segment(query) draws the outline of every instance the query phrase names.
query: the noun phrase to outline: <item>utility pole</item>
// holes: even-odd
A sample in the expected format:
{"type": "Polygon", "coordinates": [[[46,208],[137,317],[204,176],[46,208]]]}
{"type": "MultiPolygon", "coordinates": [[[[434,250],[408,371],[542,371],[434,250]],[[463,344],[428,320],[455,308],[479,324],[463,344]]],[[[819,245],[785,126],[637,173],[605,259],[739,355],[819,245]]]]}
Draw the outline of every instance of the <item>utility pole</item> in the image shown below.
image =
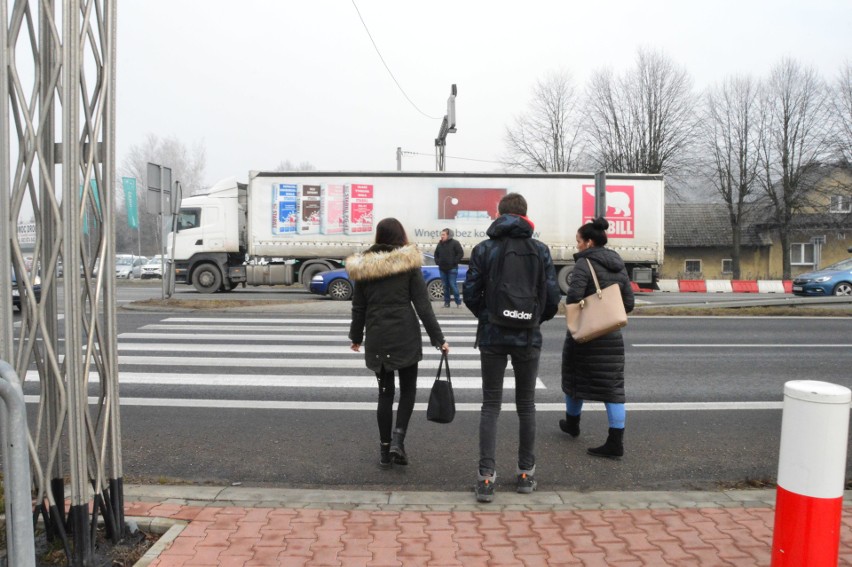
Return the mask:
{"type": "Polygon", "coordinates": [[[436,156],[436,171],[445,171],[445,153],[446,139],[447,133],[456,133],[455,99],[457,92],[457,88],[454,83],[451,87],[451,94],[447,101],[447,114],[443,117],[438,136],[435,140],[436,156]]]}

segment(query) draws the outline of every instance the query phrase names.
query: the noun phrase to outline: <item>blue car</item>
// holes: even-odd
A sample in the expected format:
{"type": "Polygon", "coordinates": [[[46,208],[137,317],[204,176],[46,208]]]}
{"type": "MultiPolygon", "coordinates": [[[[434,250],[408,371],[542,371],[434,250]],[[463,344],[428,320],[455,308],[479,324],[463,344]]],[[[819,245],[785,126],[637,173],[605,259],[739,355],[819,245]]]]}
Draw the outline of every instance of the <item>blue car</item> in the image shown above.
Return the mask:
{"type": "Polygon", "coordinates": [[[795,295],[808,296],[826,296],[830,295],[841,296],[847,296],[852,295],[852,257],[817,271],[807,273],[796,276],[792,283],[792,290],[795,295]]]}
{"type": "MultiPolygon", "coordinates": [[[[313,277],[309,287],[310,292],[321,295],[327,295],[335,300],[350,300],[353,292],[353,286],[345,269],[339,269],[322,272],[313,277]]],[[[435,263],[432,255],[423,253],[423,265],[421,269],[426,283],[428,293],[432,301],[444,301],[443,288],[438,267],[435,263]]],[[[460,293],[468,269],[466,265],[459,265],[458,270],[457,282],[460,293]]]]}

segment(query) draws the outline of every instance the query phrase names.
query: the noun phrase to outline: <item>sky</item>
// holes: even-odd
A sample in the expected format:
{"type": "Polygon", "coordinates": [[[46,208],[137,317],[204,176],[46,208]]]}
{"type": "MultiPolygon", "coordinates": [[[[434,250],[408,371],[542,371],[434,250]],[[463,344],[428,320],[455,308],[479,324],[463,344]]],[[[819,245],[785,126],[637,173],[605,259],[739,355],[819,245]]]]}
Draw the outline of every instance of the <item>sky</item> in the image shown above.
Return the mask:
{"type": "Polygon", "coordinates": [[[764,76],[785,55],[817,69],[826,80],[834,80],[843,62],[852,59],[852,3],[848,0],[717,0],[706,2],[647,0],[552,1],[456,0],[131,0],[118,2],[117,109],[117,156],[120,165],[130,148],[151,134],[206,148],[208,185],[230,176],[245,182],[250,170],[270,170],[283,161],[311,163],[318,171],[395,171],[397,148],[422,155],[403,155],[403,171],[435,171],[434,144],[453,84],[457,84],[457,132],[447,135],[446,171],[499,171],[505,152],[505,130],[528,106],[534,85],[549,73],[568,71],[581,91],[593,72],[607,67],[618,73],[633,67],[639,47],[660,50],[690,73],[697,92],[733,74],[764,76]],[[391,73],[385,67],[359,17],[359,12],[391,73]]]}

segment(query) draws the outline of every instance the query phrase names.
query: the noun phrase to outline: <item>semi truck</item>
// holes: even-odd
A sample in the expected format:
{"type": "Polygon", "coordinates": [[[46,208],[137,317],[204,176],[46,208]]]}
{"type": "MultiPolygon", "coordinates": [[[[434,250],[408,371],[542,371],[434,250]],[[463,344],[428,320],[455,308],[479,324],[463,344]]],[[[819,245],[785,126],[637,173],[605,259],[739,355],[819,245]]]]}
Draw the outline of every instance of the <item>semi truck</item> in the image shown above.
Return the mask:
{"type": "MultiPolygon", "coordinates": [[[[595,215],[594,174],[566,173],[508,174],[427,172],[275,172],[251,171],[246,184],[230,178],[213,185],[207,193],[184,198],[178,213],[176,231],[169,235],[168,249],[173,250],[175,282],[192,285],[200,293],[228,292],[242,285],[310,285],[311,278],[321,271],[342,267],[347,256],[366,250],[374,241],[376,224],[385,217],[395,217],[404,225],[410,242],[425,252],[433,252],[443,228],[450,228],[468,256],[475,245],[486,238],[486,230],[496,217],[499,200],[510,191],[522,194],[528,202],[528,216],[536,226],[534,236],[549,246],[563,293],[573,269],[577,229],[595,215]]],[[[643,286],[653,286],[664,257],[664,179],[659,175],[609,174],[606,179],[606,217],[610,224],[608,245],[622,255],[632,280],[643,286]]]]}

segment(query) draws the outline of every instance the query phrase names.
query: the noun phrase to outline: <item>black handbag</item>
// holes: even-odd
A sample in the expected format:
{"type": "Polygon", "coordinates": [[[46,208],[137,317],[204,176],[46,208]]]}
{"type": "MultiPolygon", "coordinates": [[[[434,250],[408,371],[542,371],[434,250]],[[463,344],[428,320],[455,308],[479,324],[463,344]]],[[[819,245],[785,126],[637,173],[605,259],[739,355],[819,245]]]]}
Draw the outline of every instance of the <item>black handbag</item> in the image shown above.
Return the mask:
{"type": "Polygon", "coordinates": [[[452,386],[448,361],[446,353],[442,353],[442,355],[435,381],[432,387],[427,408],[427,420],[438,423],[449,423],[453,421],[456,412],[454,394],[452,386]],[[441,380],[442,368],[446,367],[446,380],[441,380]]]}

